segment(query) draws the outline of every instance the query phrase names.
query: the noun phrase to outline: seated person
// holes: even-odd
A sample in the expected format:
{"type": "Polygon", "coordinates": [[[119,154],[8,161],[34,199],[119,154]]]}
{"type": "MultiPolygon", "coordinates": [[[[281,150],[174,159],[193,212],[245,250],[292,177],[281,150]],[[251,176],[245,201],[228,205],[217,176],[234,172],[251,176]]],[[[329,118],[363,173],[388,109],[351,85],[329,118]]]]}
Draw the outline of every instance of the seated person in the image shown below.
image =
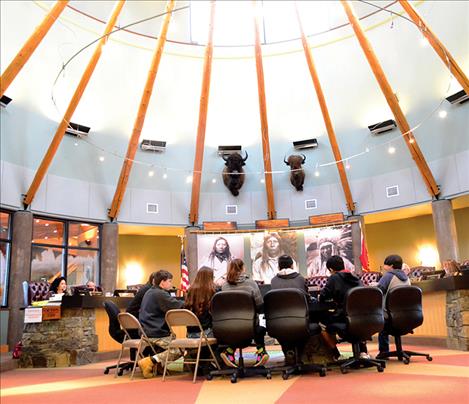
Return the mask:
{"type": "MultiPolygon", "coordinates": [[[[326,267],[330,271],[331,275],[328,279],[326,284],[319,294],[319,301],[321,302],[333,300],[336,305],[336,309],[332,314],[328,313],[320,322],[326,326],[326,331],[321,334],[327,345],[334,350],[334,356],[336,360],[341,356],[336,346],[337,342],[335,333],[329,332],[327,325],[335,323],[346,323],[345,308],[345,298],[348,291],[353,288],[359,286],[363,286],[361,280],[349,270],[345,269],[344,260],[339,255],[334,255],[329,258],[326,263],[326,267]]],[[[360,357],[368,359],[370,358],[367,352],[366,342],[360,343],[360,357]]]]}
{"type": "MultiPolygon", "coordinates": [[[[383,268],[386,272],[379,282],[377,287],[381,289],[385,297],[389,291],[397,287],[411,284],[409,278],[403,270],[403,259],[398,255],[391,255],[385,258],[383,268]]],[[[376,358],[378,359],[382,359],[385,353],[389,352],[389,335],[384,330],[379,333],[378,339],[379,345],[379,352],[376,358]]],[[[385,309],[384,314],[386,320],[387,313],[385,309]]]]}
{"type": "Polygon", "coordinates": [[[50,287],[50,292],[55,295],[66,294],[67,294],[67,285],[66,278],[62,276],[54,279],[50,287]]]}
{"type": "Polygon", "coordinates": [[[90,292],[102,292],[102,288],[101,287],[96,285],[93,281],[89,280],[88,282],[87,280],[86,286],[90,292]]]}
{"type": "MultiPolygon", "coordinates": [[[[213,269],[204,266],[200,268],[194,281],[188,290],[185,300],[184,308],[193,312],[198,318],[205,333],[209,337],[213,337],[212,324],[212,318],[209,310],[210,306],[211,300],[216,291],[216,286],[214,282],[214,273],[213,269]]],[[[200,338],[200,331],[198,327],[188,327],[187,332],[189,338],[200,338]]]]}
{"type": "Polygon", "coordinates": [[[126,311],[134,316],[138,319],[142,301],[145,294],[154,284],[154,279],[157,272],[153,272],[149,277],[148,281],[145,285],[141,287],[130,302],[126,310],[126,311]]]}
{"type": "MultiPolygon", "coordinates": [[[[256,310],[259,314],[262,310],[263,304],[263,300],[258,284],[246,276],[244,262],[240,259],[234,259],[228,264],[227,281],[222,287],[222,291],[235,290],[242,290],[253,294],[256,306],[256,310]]],[[[268,361],[269,357],[265,349],[265,344],[264,339],[266,331],[265,327],[259,326],[257,323],[255,333],[255,342],[257,347],[255,367],[264,365],[268,361]]],[[[230,367],[237,367],[234,354],[236,350],[229,346],[220,356],[226,365],[230,367]]]]}
{"type": "Polygon", "coordinates": [[[152,378],[155,365],[161,372],[167,359],[171,361],[176,360],[182,355],[180,349],[168,349],[171,338],[169,328],[165,320],[165,316],[166,312],[172,309],[179,309],[183,307],[183,302],[171,296],[169,292],[172,288],[172,283],[173,275],[169,272],[165,270],[160,270],[156,272],[153,282],[155,286],[149,289],[145,294],[142,301],[139,317],[140,322],[147,336],[152,339],[152,343],[165,350],[153,356],[144,358],[137,362],[142,371],[144,378],[152,378]]]}
{"type": "Polygon", "coordinates": [[[295,288],[300,290],[306,294],[309,297],[304,277],[300,275],[298,271],[293,268],[293,259],[287,255],[283,255],[278,258],[278,263],[279,271],[276,275],[271,281],[271,289],[276,289],[295,288]]]}

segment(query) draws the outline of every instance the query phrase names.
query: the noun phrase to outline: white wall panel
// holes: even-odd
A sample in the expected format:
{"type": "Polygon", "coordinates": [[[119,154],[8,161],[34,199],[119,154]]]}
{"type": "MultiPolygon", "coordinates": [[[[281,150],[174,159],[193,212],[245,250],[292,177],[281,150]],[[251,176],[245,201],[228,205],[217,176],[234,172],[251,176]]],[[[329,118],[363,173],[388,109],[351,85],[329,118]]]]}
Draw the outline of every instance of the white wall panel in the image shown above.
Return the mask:
{"type": "Polygon", "coordinates": [[[169,192],[164,191],[160,191],[140,189],[133,188],[131,194],[131,222],[152,223],[171,223],[171,196],[169,192]],[[147,213],[147,203],[153,203],[158,204],[158,213],[147,213]]]}
{"type": "Polygon", "coordinates": [[[23,193],[23,171],[22,167],[2,161],[1,170],[1,183],[0,202],[3,204],[19,207],[21,206],[21,193],[23,193]]]}
{"type": "Polygon", "coordinates": [[[455,155],[455,159],[456,163],[458,179],[459,180],[460,192],[465,192],[469,191],[469,149],[455,155]]]}
{"type": "Polygon", "coordinates": [[[252,223],[256,220],[261,220],[267,219],[267,197],[265,191],[263,192],[251,192],[250,194],[251,202],[250,200],[251,212],[251,217],[248,223],[252,223]]]}
{"type": "Polygon", "coordinates": [[[277,218],[287,218],[291,220],[292,214],[292,208],[291,197],[294,193],[298,192],[292,187],[292,191],[284,190],[275,192],[275,205],[277,213],[277,218]]]}
{"type": "Polygon", "coordinates": [[[440,185],[441,196],[450,195],[460,192],[460,187],[458,177],[458,173],[455,160],[453,156],[451,156],[446,158],[433,161],[429,163],[430,168],[437,184],[440,185]]]}
{"type": "Polygon", "coordinates": [[[239,224],[244,223],[252,223],[251,197],[249,192],[244,192],[241,190],[239,195],[236,197],[232,195],[227,191],[223,193],[211,193],[211,208],[213,221],[235,221],[239,224]],[[230,214],[226,214],[226,205],[238,205],[238,211],[236,215],[230,214]]]}
{"type": "Polygon", "coordinates": [[[320,185],[322,186],[317,186],[311,189],[306,189],[302,192],[296,192],[291,195],[292,216],[291,220],[301,220],[308,219],[309,216],[322,214],[331,212],[332,203],[330,189],[329,185],[320,185]],[[305,200],[309,199],[317,199],[317,208],[305,210],[305,200]]]}
{"type": "MultiPolygon", "coordinates": [[[[31,204],[31,211],[38,211],[47,212],[46,205],[46,199],[48,188],[48,175],[46,175],[43,180],[40,187],[39,187],[33,200],[31,204]]],[[[36,171],[31,169],[25,168],[23,174],[23,179],[24,181],[22,185],[22,189],[23,189],[22,193],[25,194],[28,190],[30,186],[33,181],[36,171]]]]}
{"type": "Polygon", "coordinates": [[[200,196],[199,205],[199,223],[201,223],[205,221],[213,221],[212,216],[212,206],[211,193],[207,192],[201,192],[200,196]]]}
{"type": "Polygon", "coordinates": [[[89,217],[89,184],[86,182],[68,178],[61,177],[49,174],[47,177],[47,184],[46,207],[47,212],[66,215],[86,218],[89,217]]]}
{"type": "Polygon", "coordinates": [[[361,179],[350,181],[351,192],[353,200],[356,204],[356,213],[369,212],[374,210],[375,203],[373,197],[372,181],[369,177],[364,179],[361,179]]]}
{"type": "Polygon", "coordinates": [[[415,201],[415,195],[414,184],[412,178],[412,173],[410,169],[405,169],[373,177],[372,178],[372,190],[376,210],[386,209],[411,204],[415,201]],[[386,195],[386,187],[398,185],[399,189],[399,194],[400,195],[388,198],[386,195]]]}
{"type": "Polygon", "coordinates": [[[171,223],[175,225],[183,225],[189,223],[190,202],[191,194],[188,192],[171,192],[171,223]]]}

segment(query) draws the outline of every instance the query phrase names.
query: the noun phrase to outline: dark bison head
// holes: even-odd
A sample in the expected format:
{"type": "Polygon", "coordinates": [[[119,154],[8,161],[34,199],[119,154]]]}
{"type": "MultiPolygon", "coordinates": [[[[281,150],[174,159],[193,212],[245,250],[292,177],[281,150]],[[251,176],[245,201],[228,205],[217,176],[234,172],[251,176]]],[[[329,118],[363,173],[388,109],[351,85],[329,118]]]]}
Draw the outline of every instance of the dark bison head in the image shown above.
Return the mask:
{"type": "Polygon", "coordinates": [[[240,171],[245,164],[245,160],[246,161],[248,157],[248,153],[246,151],[246,156],[243,158],[239,153],[235,152],[226,157],[224,155],[223,157],[226,167],[231,171],[240,171]]]}
{"type": "Polygon", "coordinates": [[[302,191],[305,177],[305,173],[302,166],[306,159],[306,156],[302,154],[303,155],[290,155],[287,159],[283,158],[286,165],[290,166],[291,170],[290,177],[290,181],[297,191],[302,191]]]}

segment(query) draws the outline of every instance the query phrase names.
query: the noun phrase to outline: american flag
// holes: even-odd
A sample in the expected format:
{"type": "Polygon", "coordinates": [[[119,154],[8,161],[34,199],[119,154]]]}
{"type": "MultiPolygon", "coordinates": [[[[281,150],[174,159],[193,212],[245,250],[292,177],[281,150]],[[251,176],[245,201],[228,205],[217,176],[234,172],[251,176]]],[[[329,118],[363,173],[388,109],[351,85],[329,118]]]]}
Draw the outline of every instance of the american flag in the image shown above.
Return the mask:
{"type": "Polygon", "coordinates": [[[186,258],[184,248],[182,244],[181,251],[181,281],[180,288],[183,292],[187,291],[190,285],[189,280],[189,275],[186,258]]]}

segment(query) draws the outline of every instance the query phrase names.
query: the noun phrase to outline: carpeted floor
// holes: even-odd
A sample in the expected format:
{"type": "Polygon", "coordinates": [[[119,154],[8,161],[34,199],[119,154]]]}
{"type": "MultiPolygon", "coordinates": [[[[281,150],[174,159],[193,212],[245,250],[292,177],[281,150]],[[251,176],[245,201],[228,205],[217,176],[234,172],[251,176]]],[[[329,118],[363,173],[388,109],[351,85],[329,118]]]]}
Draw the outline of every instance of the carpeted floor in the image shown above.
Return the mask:
{"type": "MultiPolygon", "coordinates": [[[[189,373],[172,372],[172,376],[163,383],[160,377],[145,381],[137,369],[135,379],[131,381],[128,374],[115,378],[113,373],[104,376],[102,369],[111,362],[103,362],[79,367],[52,369],[19,369],[1,373],[1,403],[67,404],[122,403],[140,404],[157,402],[162,403],[279,403],[360,403],[375,402],[381,404],[411,403],[416,404],[469,403],[469,353],[431,347],[409,346],[408,349],[430,353],[434,357],[432,363],[421,357],[414,357],[408,366],[394,360],[389,361],[383,374],[373,369],[356,370],[344,375],[337,369],[330,370],[326,377],[321,378],[316,374],[293,376],[284,381],[279,374],[274,374],[270,381],[260,377],[239,380],[237,384],[231,384],[229,378],[218,378],[208,382],[200,377],[195,385],[189,373]]],[[[269,347],[273,364],[280,361],[282,356],[277,347],[269,347]]],[[[340,348],[345,357],[350,351],[350,346],[345,345],[340,348]]],[[[376,344],[368,344],[371,355],[376,354],[376,344]]],[[[246,355],[248,360],[254,356],[249,351],[246,355]]]]}

